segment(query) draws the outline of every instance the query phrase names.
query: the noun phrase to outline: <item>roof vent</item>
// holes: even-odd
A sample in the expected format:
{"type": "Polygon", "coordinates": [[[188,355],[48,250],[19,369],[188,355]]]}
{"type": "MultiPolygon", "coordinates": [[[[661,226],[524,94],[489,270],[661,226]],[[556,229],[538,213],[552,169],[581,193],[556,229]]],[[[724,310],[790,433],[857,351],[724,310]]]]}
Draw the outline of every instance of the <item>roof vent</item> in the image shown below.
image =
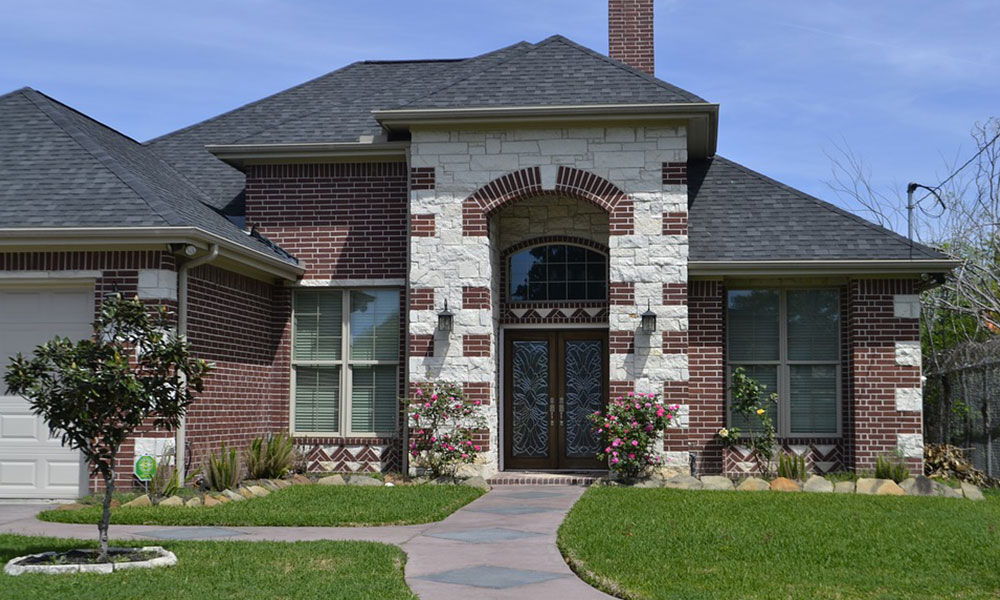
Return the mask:
{"type": "Polygon", "coordinates": [[[609,0],[609,56],[614,59],[653,76],[654,70],[653,0],[609,0]]]}

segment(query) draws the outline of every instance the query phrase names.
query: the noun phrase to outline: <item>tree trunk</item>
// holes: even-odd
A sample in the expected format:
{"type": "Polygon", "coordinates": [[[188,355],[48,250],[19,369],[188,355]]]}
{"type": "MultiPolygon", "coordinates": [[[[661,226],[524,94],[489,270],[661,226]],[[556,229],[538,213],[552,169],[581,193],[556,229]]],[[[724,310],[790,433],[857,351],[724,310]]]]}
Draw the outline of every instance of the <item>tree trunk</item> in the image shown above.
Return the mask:
{"type": "Polygon", "coordinates": [[[102,516],[98,526],[99,531],[100,554],[99,552],[98,562],[110,562],[108,551],[109,547],[108,536],[111,502],[114,490],[113,471],[103,473],[105,488],[105,492],[103,500],[103,507],[102,516]]]}

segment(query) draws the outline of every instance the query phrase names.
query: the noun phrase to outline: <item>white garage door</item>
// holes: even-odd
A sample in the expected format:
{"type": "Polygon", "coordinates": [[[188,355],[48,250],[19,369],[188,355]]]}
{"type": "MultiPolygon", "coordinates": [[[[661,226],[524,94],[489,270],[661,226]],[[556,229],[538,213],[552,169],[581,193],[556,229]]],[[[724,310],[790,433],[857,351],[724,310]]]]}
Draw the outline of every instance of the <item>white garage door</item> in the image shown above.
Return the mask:
{"type": "MultiPolygon", "coordinates": [[[[59,438],[50,438],[47,426],[41,418],[32,415],[27,401],[23,397],[6,395],[6,387],[0,377],[0,498],[76,498],[85,489],[86,475],[78,452],[62,446],[59,438]]],[[[0,372],[5,372],[10,357],[19,352],[28,355],[38,345],[58,335],[78,339],[89,336],[93,317],[93,288],[67,288],[45,287],[33,288],[0,286],[0,372]]]]}

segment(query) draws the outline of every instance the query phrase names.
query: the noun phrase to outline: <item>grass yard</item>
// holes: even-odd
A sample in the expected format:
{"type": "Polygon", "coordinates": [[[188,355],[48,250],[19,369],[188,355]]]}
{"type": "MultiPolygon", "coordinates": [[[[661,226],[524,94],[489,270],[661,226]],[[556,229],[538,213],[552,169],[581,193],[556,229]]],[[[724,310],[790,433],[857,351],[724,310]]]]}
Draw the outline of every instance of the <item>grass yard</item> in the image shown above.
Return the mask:
{"type": "Polygon", "coordinates": [[[990,494],[984,503],[942,498],[886,497],[800,493],[691,491],[663,489],[591,488],[574,507],[559,530],[558,545],[577,573],[591,584],[616,596],[632,599],[675,599],[738,598],[795,599],[1000,598],[1000,496],[990,494]]]}
{"type": "MultiPolygon", "coordinates": [[[[186,508],[180,507],[119,508],[112,510],[111,523],[116,524],[147,525],[250,526],[359,526],[416,524],[441,520],[481,495],[482,491],[473,487],[436,485],[377,487],[300,485],[280,490],[265,497],[211,507],[186,508]]],[[[47,510],[39,515],[39,519],[56,522],[97,524],[101,508],[96,506],[72,511],[47,510]]]]}
{"type": "MultiPolygon", "coordinates": [[[[366,542],[228,542],[156,542],[178,555],[178,565],[169,568],[124,571],[106,575],[98,574],[46,575],[33,574],[14,577],[0,573],[0,597],[12,600],[35,600],[53,598],[86,598],[91,600],[151,598],[168,598],[172,600],[237,599],[241,600],[266,599],[416,599],[404,581],[403,568],[406,558],[402,550],[389,545],[366,542]]],[[[0,535],[0,564],[18,556],[50,550],[64,550],[97,546],[95,542],[10,535],[0,535]]],[[[152,542],[117,542],[113,545],[147,545],[152,542]]]]}

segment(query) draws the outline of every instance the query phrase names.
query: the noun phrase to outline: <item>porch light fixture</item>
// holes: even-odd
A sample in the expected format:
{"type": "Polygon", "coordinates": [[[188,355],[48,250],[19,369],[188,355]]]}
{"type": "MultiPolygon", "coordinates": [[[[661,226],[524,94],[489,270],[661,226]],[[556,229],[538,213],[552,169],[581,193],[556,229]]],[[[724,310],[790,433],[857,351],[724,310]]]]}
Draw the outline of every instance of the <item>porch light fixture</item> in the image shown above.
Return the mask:
{"type": "Polygon", "coordinates": [[[444,332],[448,332],[452,331],[453,327],[454,313],[449,310],[447,300],[446,298],[443,310],[438,313],[438,330],[444,332]]]}
{"type": "Polygon", "coordinates": [[[647,310],[641,316],[641,329],[644,333],[649,334],[653,333],[656,329],[656,314],[650,309],[650,302],[648,299],[647,304],[647,310]]]}

